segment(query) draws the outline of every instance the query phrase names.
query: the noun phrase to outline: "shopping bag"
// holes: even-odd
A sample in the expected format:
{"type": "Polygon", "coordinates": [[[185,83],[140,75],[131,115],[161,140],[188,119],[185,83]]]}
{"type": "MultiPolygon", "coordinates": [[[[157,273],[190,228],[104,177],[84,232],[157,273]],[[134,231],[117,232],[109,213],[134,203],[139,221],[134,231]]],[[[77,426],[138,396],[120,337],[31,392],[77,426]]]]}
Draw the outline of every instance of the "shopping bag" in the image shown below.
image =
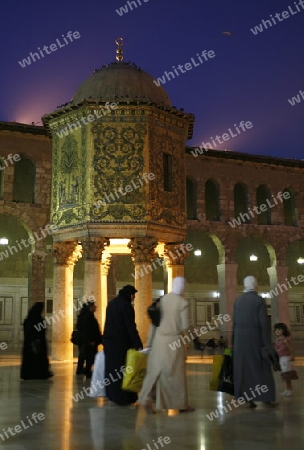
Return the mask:
{"type": "Polygon", "coordinates": [[[296,370],[293,369],[293,370],[282,372],[281,371],[281,376],[283,381],[288,381],[297,380],[299,379],[297,374],[296,370]]]}
{"type": "Polygon", "coordinates": [[[78,330],[73,330],[70,340],[74,345],[81,346],[83,344],[83,340],[82,333],[78,330]]]}
{"type": "Polygon", "coordinates": [[[212,374],[209,383],[209,389],[213,391],[217,391],[218,389],[220,372],[224,361],[224,355],[214,355],[213,357],[212,374]]]}
{"type": "Polygon", "coordinates": [[[122,383],[122,389],[133,392],[138,393],[141,389],[146,373],[147,363],[147,353],[145,352],[138,351],[134,349],[129,349],[127,352],[125,367],[126,366],[122,383]]]}
{"type": "Polygon", "coordinates": [[[106,391],[104,383],[105,365],[105,356],[103,351],[101,351],[96,354],[94,362],[94,367],[92,375],[90,388],[90,392],[89,396],[92,397],[106,397],[106,391]]]}
{"type": "Polygon", "coordinates": [[[231,395],[234,395],[234,391],[233,370],[233,363],[232,358],[229,354],[224,354],[224,359],[219,377],[219,380],[218,391],[227,393],[231,395]]]}

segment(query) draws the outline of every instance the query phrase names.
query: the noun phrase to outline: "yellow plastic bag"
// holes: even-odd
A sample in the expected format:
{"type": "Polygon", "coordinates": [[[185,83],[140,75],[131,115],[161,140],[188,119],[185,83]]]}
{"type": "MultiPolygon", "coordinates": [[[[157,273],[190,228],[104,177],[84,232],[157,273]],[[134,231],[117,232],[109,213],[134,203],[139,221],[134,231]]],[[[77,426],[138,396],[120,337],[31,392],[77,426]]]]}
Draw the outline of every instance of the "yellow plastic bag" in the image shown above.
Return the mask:
{"type": "Polygon", "coordinates": [[[125,364],[126,368],[131,368],[134,370],[128,369],[124,374],[122,385],[122,389],[133,392],[138,393],[141,389],[146,373],[147,363],[147,354],[141,352],[134,349],[130,349],[127,351],[126,362],[125,364]]]}
{"type": "Polygon", "coordinates": [[[214,355],[213,357],[212,374],[209,383],[209,389],[213,391],[217,391],[219,383],[219,378],[221,370],[224,360],[224,355],[214,355]]]}

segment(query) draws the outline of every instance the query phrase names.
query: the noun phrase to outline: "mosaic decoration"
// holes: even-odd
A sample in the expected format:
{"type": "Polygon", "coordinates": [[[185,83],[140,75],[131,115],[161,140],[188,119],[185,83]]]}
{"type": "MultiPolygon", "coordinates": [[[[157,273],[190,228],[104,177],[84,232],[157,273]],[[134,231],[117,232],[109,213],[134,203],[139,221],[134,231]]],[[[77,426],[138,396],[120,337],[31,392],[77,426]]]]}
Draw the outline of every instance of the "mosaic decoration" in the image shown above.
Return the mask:
{"type": "Polygon", "coordinates": [[[184,156],[183,143],[173,135],[168,134],[168,132],[160,130],[155,130],[152,137],[152,148],[158,150],[150,153],[150,164],[156,176],[156,180],[160,180],[160,182],[150,183],[150,197],[151,201],[149,209],[150,220],[164,225],[168,225],[182,228],[186,228],[185,199],[185,183],[184,164],[185,166],[184,156]],[[172,154],[172,178],[173,184],[171,193],[164,190],[163,153],[172,154]]]}
{"type": "Polygon", "coordinates": [[[144,171],[144,137],[146,133],[144,125],[120,125],[113,126],[96,123],[92,129],[95,154],[93,162],[94,170],[94,204],[91,212],[95,220],[126,221],[134,220],[141,221],[145,219],[146,211],[146,206],[145,204],[147,200],[144,187],[140,183],[141,176],[144,171]],[[125,195],[126,190],[126,186],[131,186],[132,190],[125,195]]]}

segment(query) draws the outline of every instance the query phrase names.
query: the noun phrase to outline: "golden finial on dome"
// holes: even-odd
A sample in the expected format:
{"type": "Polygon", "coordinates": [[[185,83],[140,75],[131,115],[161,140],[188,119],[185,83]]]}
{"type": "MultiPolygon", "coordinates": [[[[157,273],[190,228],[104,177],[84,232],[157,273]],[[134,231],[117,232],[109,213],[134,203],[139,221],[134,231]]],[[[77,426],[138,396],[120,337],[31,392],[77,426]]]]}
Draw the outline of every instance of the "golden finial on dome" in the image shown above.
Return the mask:
{"type": "Polygon", "coordinates": [[[120,37],[116,39],[115,42],[117,44],[118,48],[116,50],[116,59],[119,63],[120,62],[123,60],[123,48],[122,50],[123,42],[123,38],[120,37]]]}

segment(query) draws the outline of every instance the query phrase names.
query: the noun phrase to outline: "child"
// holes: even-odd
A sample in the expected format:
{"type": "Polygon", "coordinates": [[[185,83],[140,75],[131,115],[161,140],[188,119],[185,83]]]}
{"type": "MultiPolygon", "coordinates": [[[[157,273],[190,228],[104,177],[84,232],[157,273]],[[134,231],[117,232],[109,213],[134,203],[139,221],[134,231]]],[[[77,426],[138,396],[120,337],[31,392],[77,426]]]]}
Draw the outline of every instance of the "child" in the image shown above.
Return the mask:
{"type": "Polygon", "coordinates": [[[291,361],[294,361],[294,352],[291,338],[290,333],[287,327],[284,323],[278,323],[274,325],[274,332],[277,337],[275,344],[275,349],[279,356],[279,358],[282,374],[281,373],[282,378],[286,383],[286,389],[281,395],[289,397],[292,395],[292,387],[291,380],[298,379],[296,371],[291,369],[291,361]]]}

